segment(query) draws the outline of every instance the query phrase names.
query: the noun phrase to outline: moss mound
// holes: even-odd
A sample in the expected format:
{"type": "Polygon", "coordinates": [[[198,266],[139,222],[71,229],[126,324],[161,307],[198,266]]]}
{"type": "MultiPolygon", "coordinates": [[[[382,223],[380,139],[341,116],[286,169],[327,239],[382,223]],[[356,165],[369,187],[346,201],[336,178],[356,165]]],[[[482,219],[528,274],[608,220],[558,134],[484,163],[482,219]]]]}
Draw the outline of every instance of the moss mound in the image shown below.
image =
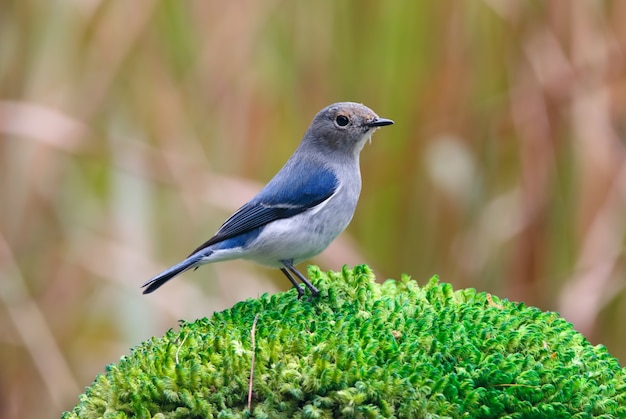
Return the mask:
{"type": "Polygon", "coordinates": [[[79,404],[63,418],[211,418],[249,417],[262,418],[287,417],[316,418],[347,417],[585,418],[594,417],[626,417],[626,370],[601,346],[595,347],[556,314],[497,299],[471,289],[456,291],[434,278],[423,288],[407,277],[378,284],[368,266],[359,266],[339,272],[322,273],[314,266],[308,270],[313,283],[321,290],[320,298],[296,300],[296,290],[238,303],[231,309],[191,323],[182,323],[179,330],[141,344],[115,364],[109,365],[79,399],[79,404]],[[248,406],[250,374],[254,352],[254,368],[250,410],[248,406]]]}

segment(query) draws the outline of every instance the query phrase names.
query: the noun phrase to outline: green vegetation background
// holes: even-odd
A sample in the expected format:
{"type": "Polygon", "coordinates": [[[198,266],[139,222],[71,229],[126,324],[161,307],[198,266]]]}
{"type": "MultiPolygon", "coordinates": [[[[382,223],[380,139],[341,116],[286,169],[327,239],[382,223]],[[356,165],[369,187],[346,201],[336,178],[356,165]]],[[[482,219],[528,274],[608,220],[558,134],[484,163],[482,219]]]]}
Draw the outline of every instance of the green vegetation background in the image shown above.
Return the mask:
{"type": "Polygon", "coordinates": [[[245,300],[211,317],[181,324],[176,331],[170,330],[165,336],[144,341],[96,377],[72,412],[66,412],[62,419],[136,418],[293,418],[297,419],[346,418],[538,418],[605,419],[626,417],[626,372],[602,345],[591,346],[587,339],[556,313],[546,312],[468,289],[454,291],[449,283],[439,283],[436,275],[421,287],[407,276],[379,284],[366,264],[323,274],[316,265],[309,268],[309,277],[325,298],[298,299],[295,290],[245,300]]]}
{"type": "Polygon", "coordinates": [[[139,285],[209,237],[229,214],[259,190],[291,154],[316,111],[333,101],[361,101],[397,124],[377,133],[362,154],[363,192],[355,218],[343,237],[315,261],[325,270],[367,262],[380,279],[408,273],[422,285],[435,273],[458,289],[470,287],[561,314],[594,343],[602,343],[624,364],[626,357],[626,315],[624,235],[626,231],[626,2],[452,1],[211,1],[59,2],[0,0],[0,358],[0,418],[32,418],[71,408],[95,375],[138,343],[175,325],[177,320],[203,317],[248,297],[289,287],[280,274],[241,261],[212,265],[186,275],[152,296],[140,296],[139,285]]]}

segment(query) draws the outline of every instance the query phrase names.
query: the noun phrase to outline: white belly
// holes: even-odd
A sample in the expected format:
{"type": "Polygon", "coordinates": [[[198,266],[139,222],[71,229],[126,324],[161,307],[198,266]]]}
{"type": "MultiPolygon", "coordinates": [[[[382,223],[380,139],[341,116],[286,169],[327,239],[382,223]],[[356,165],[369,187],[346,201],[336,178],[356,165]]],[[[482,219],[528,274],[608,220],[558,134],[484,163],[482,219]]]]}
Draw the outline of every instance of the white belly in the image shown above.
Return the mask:
{"type": "Polygon", "coordinates": [[[358,194],[340,194],[336,193],[332,198],[314,208],[291,218],[274,221],[265,226],[263,230],[255,240],[246,247],[248,248],[241,257],[272,267],[283,267],[281,261],[290,260],[296,264],[319,254],[344,230],[352,219],[358,198],[358,194]]]}

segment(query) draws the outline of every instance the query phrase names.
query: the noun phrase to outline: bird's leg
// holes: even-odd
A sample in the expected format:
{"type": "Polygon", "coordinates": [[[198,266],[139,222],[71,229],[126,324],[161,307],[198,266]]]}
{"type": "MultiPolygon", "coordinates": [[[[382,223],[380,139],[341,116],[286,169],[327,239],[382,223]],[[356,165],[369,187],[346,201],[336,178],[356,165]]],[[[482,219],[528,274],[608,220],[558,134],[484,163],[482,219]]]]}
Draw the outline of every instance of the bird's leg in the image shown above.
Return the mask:
{"type": "Polygon", "coordinates": [[[304,294],[304,292],[301,287],[298,283],[289,272],[286,268],[280,268],[280,269],[283,273],[290,281],[294,286],[296,289],[298,293],[298,297],[296,298],[300,299],[304,294]]]}
{"type": "MultiPolygon", "coordinates": [[[[298,277],[302,283],[304,283],[311,292],[313,297],[317,297],[319,294],[319,290],[302,274],[294,267],[292,261],[282,261],[286,269],[287,269],[298,277]]],[[[289,275],[290,279],[293,283],[293,278],[289,275]]],[[[300,299],[300,294],[299,297],[300,299]]]]}

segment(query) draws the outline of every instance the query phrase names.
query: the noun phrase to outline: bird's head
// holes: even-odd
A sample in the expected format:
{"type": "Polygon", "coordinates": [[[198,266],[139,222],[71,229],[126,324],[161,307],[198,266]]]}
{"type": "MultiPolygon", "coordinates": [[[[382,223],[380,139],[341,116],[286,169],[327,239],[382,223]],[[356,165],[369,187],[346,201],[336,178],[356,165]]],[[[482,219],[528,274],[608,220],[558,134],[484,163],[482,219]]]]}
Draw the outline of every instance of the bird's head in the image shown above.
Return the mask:
{"type": "Polygon", "coordinates": [[[350,102],[340,102],[328,106],[320,111],[315,117],[303,140],[339,151],[342,150],[352,154],[359,154],[366,141],[370,140],[374,131],[380,127],[393,124],[393,120],[381,118],[369,108],[361,104],[350,102]]]}

